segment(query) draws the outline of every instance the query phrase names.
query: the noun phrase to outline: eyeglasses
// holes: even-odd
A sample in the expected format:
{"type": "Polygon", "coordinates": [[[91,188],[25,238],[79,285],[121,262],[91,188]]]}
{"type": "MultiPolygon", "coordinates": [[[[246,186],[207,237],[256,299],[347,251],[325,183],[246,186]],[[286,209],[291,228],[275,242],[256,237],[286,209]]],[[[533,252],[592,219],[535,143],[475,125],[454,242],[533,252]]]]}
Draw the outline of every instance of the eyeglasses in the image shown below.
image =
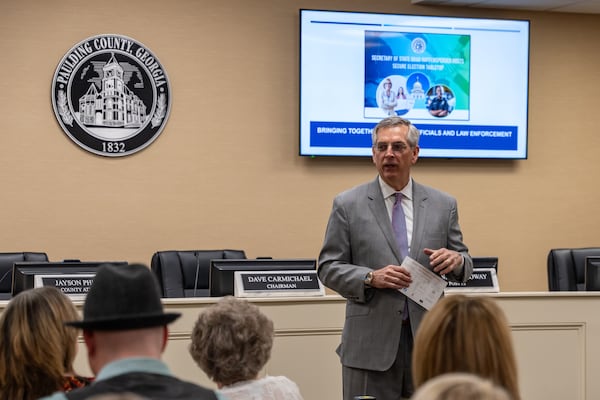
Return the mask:
{"type": "Polygon", "coordinates": [[[384,142],[379,142],[374,145],[375,150],[379,152],[385,152],[391,145],[392,152],[397,153],[403,153],[408,147],[405,143],[401,142],[388,143],[384,142]]]}

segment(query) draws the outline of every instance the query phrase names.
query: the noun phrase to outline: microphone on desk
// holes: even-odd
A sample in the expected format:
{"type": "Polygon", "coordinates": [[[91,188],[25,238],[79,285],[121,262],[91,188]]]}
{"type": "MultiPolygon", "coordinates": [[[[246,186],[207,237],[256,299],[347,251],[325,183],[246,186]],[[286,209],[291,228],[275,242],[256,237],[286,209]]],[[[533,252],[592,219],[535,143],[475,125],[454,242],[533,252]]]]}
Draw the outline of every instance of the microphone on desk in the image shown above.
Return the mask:
{"type": "Polygon", "coordinates": [[[193,297],[197,297],[196,296],[198,281],[199,272],[200,264],[200,256],[198,252],[195,253],[197,261],[196,268],[194,286],[193,297]]]}

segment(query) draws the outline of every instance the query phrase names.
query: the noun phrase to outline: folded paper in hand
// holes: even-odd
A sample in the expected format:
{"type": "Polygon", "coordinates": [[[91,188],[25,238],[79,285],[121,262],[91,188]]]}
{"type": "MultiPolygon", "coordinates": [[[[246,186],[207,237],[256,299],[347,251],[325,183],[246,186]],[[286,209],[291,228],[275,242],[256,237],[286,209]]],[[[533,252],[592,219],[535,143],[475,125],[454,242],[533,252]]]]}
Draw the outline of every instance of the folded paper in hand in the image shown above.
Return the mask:
{"type": "Polygon", "coordinates": [[[422,265],[415,260],[406,256],[402,263],[402,267],[406,268],[411,273],[412,282],[409,287],[400,289],[400,292],[404,294],[418,304],[428,310],[437,302],[444,292],[447,282],[440,276],[422,265]]]}

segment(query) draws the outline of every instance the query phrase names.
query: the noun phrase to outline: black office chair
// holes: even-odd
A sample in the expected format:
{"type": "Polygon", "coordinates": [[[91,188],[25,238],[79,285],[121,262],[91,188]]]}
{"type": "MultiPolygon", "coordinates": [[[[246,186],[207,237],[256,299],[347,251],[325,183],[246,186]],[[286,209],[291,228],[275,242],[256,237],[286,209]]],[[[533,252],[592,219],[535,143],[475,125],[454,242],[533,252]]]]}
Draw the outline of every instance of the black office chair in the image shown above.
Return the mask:
{"type": "Polygon", "coordinates": [[[151,265],[151,269],[155,274],[160,284],[162,292],[161,295],[166,298],[181,297],[202,297],[209,296],[209,284],[210,260],[215,259],[247,259],[244,250],[226,250],[181,250],[159,251],[152,256],[151,265]]]}
{"type": "Polygon", "coordinates": [[[13,266],[15,262],[38,261],[48,261],[48,255],[44,252],[6,252],[4,253],[0,253],[0,300],[7,300],[11,298],[13,275],[12,277],[13,266]]]}
{"type": "Polygon", "coordinates": [[[585,267],[586,257],[591,256],[600,256],[600,248],[596,247],[589,247],[587,248],[571,248],[551,249],[548,255],[547,262],[548,286],[550,291],[585,291],[585,267]]]}
{"type": "Polygon", "coordinates": [[[497,275],[498,271],[498,257],[472,257],[474,270],[475,269],[480,268],[493,268],[496,272],[497,275]]]}

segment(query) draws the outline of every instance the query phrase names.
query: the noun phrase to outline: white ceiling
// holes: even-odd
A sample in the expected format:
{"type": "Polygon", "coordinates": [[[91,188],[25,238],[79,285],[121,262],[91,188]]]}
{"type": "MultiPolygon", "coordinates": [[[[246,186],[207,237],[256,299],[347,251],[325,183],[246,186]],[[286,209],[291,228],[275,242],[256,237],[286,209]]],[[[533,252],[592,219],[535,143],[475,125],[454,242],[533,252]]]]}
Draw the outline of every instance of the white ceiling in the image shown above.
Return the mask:
{"type": "Polygon", "coordinates": [[[473,7],[478,8],[492,8],[521,10],[545,11],[558,12],[600,14],[600,0],[411,0],[413,4],[429,5],[473,7]]]}

